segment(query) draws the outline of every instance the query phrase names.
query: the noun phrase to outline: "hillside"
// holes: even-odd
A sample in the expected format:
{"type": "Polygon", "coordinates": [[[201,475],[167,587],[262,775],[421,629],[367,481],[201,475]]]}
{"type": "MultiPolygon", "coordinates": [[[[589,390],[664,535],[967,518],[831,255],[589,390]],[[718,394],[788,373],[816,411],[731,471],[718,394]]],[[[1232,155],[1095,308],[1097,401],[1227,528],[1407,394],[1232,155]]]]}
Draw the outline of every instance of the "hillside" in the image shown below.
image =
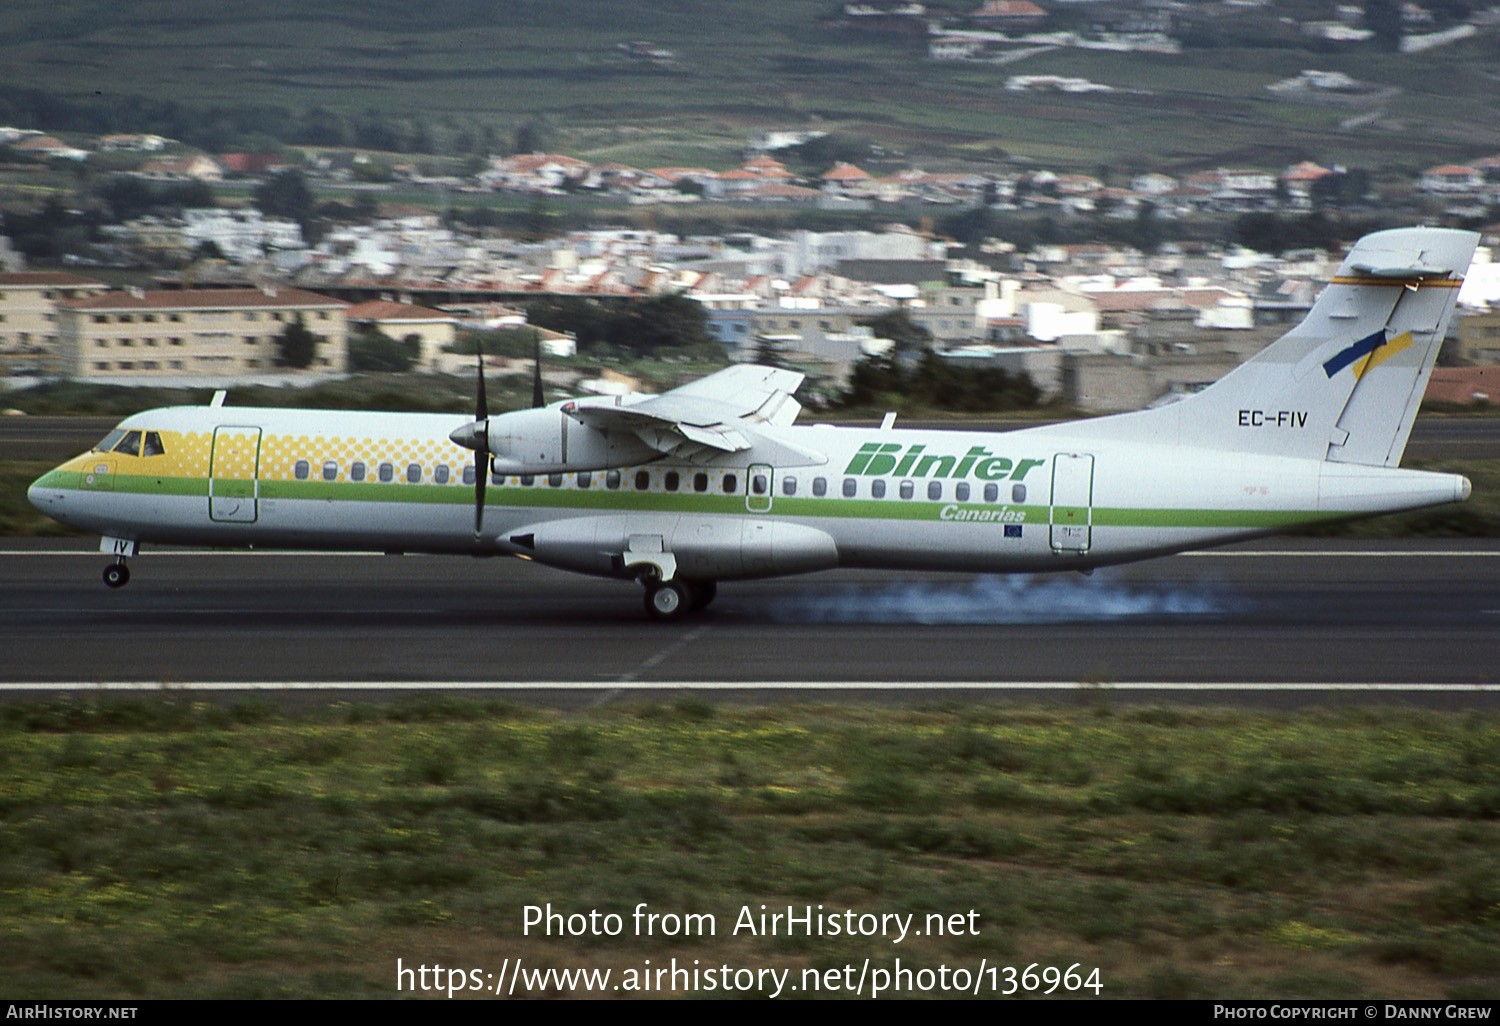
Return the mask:
{"type": "MultiPolygon", "coordinates": [[[[1303,24],[1334,17],[1334,3],[1250,8],[1195,4],[1169,16],[1180,54],[1041,47],[1010,63],[932,60],[924,26],[878,31],[838,17],[842,6],[825,0],[769,0],[751,5],[675,0],[614,5],[588,0],[524,0],[338,3],[327,0],[267,0],[250,6],[213,0],[11,0],[0,9],[0,122],[57,131],[158,131],[210,149],[244,148],[272,140],[449,153],[482,153],[510,148],[522,126],[532,126],[527,140],[596,160],[724,163],[757,128],[814,128],[840,133],[929,164],[1016,155],[1058,166],[1180,170],[1236,163],[1282,164],[1299,158],[1407,170],[1500,150],[1500,133],[1489,104],[1500,68],[1500,28],[1483,24],[1473,38],[1423,54],[1382,54],[1374,42],[1336,43],[1304,34],[1303,24]],[[1309,68],[1346,72],[1382,99],[1373,106],[1271,94],[1266,87],[1309,68]],[[1020,74],[1081,77],[1113,92],[1008,92],[1006,78],[1020,74]]],[[[1087,31],[1093,23],[1131,18],[1131,5],[1060,5],[1042,28],[1087,31]]]]}

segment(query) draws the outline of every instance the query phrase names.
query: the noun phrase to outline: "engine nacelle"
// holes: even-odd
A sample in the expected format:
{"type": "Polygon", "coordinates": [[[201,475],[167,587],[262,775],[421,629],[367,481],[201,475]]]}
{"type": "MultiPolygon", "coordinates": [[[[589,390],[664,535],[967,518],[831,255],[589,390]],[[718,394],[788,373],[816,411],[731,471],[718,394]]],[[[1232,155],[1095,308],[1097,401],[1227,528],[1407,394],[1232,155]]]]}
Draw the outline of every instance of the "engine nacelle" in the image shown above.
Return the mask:
{"type": "Polygon", "coordinates": [[[835,568],[838,564],[838,550],[831,536],[815,528],[765,517],[694,514],[622,514],[552,520],[518,529],[501,538],[517,552],[552,566],[596,575],[632,577],[649,567],[664,579],[679,578],[719,580],[765,577],[835,568]]]}
{"type": "Polygon", "coordinates": [[[488,439],[495,472],[506,474],[535,474],[594,471],[643,463],[660,457],[660,453],[648,446],[632,433],[600,430],[580,423],[555,406],[504,413],[490,418],[488,439]]]}

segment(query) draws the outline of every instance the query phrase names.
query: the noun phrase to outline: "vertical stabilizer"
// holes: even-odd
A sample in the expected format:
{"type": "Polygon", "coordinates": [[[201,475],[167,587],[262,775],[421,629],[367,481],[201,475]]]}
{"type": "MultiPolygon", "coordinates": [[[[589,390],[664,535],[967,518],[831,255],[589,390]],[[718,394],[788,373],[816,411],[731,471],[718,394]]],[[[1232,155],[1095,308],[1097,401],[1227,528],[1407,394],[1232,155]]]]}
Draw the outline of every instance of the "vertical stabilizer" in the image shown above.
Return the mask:
{"type": "Polygon", "coordinates": [[[1411,228],[1378,232],[1359,239],[1302,324],[1204,391],[1172,406],[1117,417],[1121,436],[1142,434],[1207,448],[1381,466],[1398,465],[1479,236],[1474,233],[1445,229],[1411,228]]]}

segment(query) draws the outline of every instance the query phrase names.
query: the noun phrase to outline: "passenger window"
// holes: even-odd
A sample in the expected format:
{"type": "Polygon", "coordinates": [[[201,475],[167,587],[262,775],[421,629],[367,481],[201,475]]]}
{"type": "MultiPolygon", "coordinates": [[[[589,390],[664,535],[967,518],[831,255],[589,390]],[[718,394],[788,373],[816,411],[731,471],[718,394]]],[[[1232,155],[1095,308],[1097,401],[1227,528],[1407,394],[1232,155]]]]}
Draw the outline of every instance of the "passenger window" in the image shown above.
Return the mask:
{"type": "Polygon", "coordinates": [[[119,453],[132,456],[140,456],[141,432],[132,431],[125,434],[115,446],[113,451],[119,453]]]}
{"type": "Polygon", "coordinates": [[[906,500],[913,498],[914,494],[914,483],[910,480],[903,480],[899,486],[899,494],[901,499],[906,500]]]}
{"type": "Polygon", "coordinates": [[[827,480],[823,477],[814,477],[812,484],[812,491],[814,496],[819,497],[825,496],[827,492],[827,480]]]}
{"type": "Polygon", "coordinates": [[[165,451],[160,434],[154,431],[150,431],[145,433],[141,455],[146,457],[163,455],[165,451]]]}
{"type": "Polygon", "coordinates": [[[337,463],[334,461],[325,461],[322,466],[322,478],[326,481],[333,481],[337,479],[337,463]]]}
{"type": "Polygon", "coordinates": [[[791,496],[795,495],[797,490],[797,481],[795,477],[789,475],[784,478],[783,485],[783,491],[784,495],[791,496]]]}
{"type": "Polygon", "coordinates": [[[665,489],[670,492],[677,492],[680,482],[680,475],[675,471],[669,471],[665,474],[664,481],[665,489]]]}
{"type": "Polygon", "coordinates": [[[450,474],[449,467],[444,464],[439,464],[434,469],[434,482],[439,485],[443,485],[447,484],[450,478],[450,474]]]}
{"type": "Polygon", "coordinates": [[[955,499],[960,502],[965,502],[969,500],[970,496],[970,485],[966,482],[960,482],[955,487],[955,499]]]}
{"type": "Polygon", "coordinates": [[[1027,490],[1025,485],[1019,483],[1012,486],[1012,501],[1016,503],[1022,503],[1026,502],[1027,494],[1027,490]]]}
{"type": "Polygon", "coordinates": [[[590,487],[592,478],[591,472],[578,472],[575,477],[576,484],[580,488],[586,489],[590,487]]]}
{"type": "Polygon", "coordinates": [[[408,465],[406,472],[406,479],[408,483],[415,484],[420,483],[422,476],[421,464],[413,463],[408,465]]]}
{"type": "Polygon", "coordinates": [[[998,485],[994,483],[989,483],[985,485],[983,496],[985,502],[992,503],[998,501],[998,485]]]}
{"type": "Polygon", "coordinates": [[[462,475],[462,483],[466,486],[473,486],[476,481],[476,475],[475,468],[471,465],[464,467],[462,475]]]}
{"type": "Polygon", "coordinates": [[[605,482],[607,489],[619,489],[621,482],[621,474],[619,470],[609,470],[606,474],[605,482]]]}
{"type": "Polygon", "coordinates": [[[884,479],[877,478],[871,481],[871,494],[873,498],[880,499],[884,498],[886,493],[886,483],[884,479]]]}
{"type": "Polygon", "coordinates": [[[927,494],[928,499],[934,501],[942,499],[942,482],[934,480],[928,483],[927,494]]]}
{"type": "Polygon", "coordinates": [[[755,474],[750,477],[751,492],[755,495],[766,495],[769,485],[766,475],[762,474],[755,474]]]}
{"type": "Polygon", "coordinates": [[[303,481],[307,480],[310,475],[310,462],[304,459],[296,462],[294,466],[294,475],[296,480],[303,481]]]}
{"type": "Polygon", "coordinates": [[[858,480],[852,477],[848,477],[843,480],[842,487],[842,493],[844,497],[849,498],[855,497],[857,493],[858,480]]]}
{"type": "Polygon", "coordinates": [[[548,485],[553,488],[559,488],[563,486],[563,474],[558,473],[548,475],[548,485]]]}
{"type": "Polygon", "coordinates": [[[723,491],[727,494],[733,494],[737,492],[737,475],[731,473],[724,476],[723,483],[723,491]]]}
{"type": "Polygon", "coordinates": [[[706,492],[708,488],[708,475],[703,472],[696,472],[693,478],[693,487],[695,492],[700,493],[706,492]]]}
{"type": "Polygon", "coordinates": [[[349,474],[351,481],[358,482],[364,481],[366,474],[366,465],[361,461],[355,461],[351,466],[349,474]]]}
{"type": "Polygon", "coordinates": [[[635,474],[635,488],[639,491],[644,491],[649,489],[650,481],[649,471],[641,470],[635,474]]]}
{"type": "Polygon", "coordinates": [[[381,483],[390,483],[394,477],[394,472],[393,465],[387,462],[382,462],[378,468],[378,478],[381,483]]]}

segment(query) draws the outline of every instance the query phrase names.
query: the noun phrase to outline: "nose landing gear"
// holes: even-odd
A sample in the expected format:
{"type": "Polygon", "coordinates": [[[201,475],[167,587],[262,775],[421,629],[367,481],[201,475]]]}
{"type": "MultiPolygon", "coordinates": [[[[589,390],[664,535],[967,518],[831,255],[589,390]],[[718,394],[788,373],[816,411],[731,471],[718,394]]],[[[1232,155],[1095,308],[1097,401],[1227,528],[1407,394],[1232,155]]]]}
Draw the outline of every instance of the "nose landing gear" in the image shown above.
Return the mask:
{"type": "Polygon", "coordinates": [[[102,575],[105,585],[113,589],[121,588],[129,582],[130,574],[128,566],[122,557],[115,563],[105,567],[102,575]]]}
{"type": "Polygon", "coordinates": [[[127,559],[137,554],[137,542],[133,540],[107,536],[101,538],[100,551],[115,556],[115,562],[104,568],[102,576],[105,585],[112,589],[119,589],[129,582],[130,574],[127,563],[127,559]]]}

